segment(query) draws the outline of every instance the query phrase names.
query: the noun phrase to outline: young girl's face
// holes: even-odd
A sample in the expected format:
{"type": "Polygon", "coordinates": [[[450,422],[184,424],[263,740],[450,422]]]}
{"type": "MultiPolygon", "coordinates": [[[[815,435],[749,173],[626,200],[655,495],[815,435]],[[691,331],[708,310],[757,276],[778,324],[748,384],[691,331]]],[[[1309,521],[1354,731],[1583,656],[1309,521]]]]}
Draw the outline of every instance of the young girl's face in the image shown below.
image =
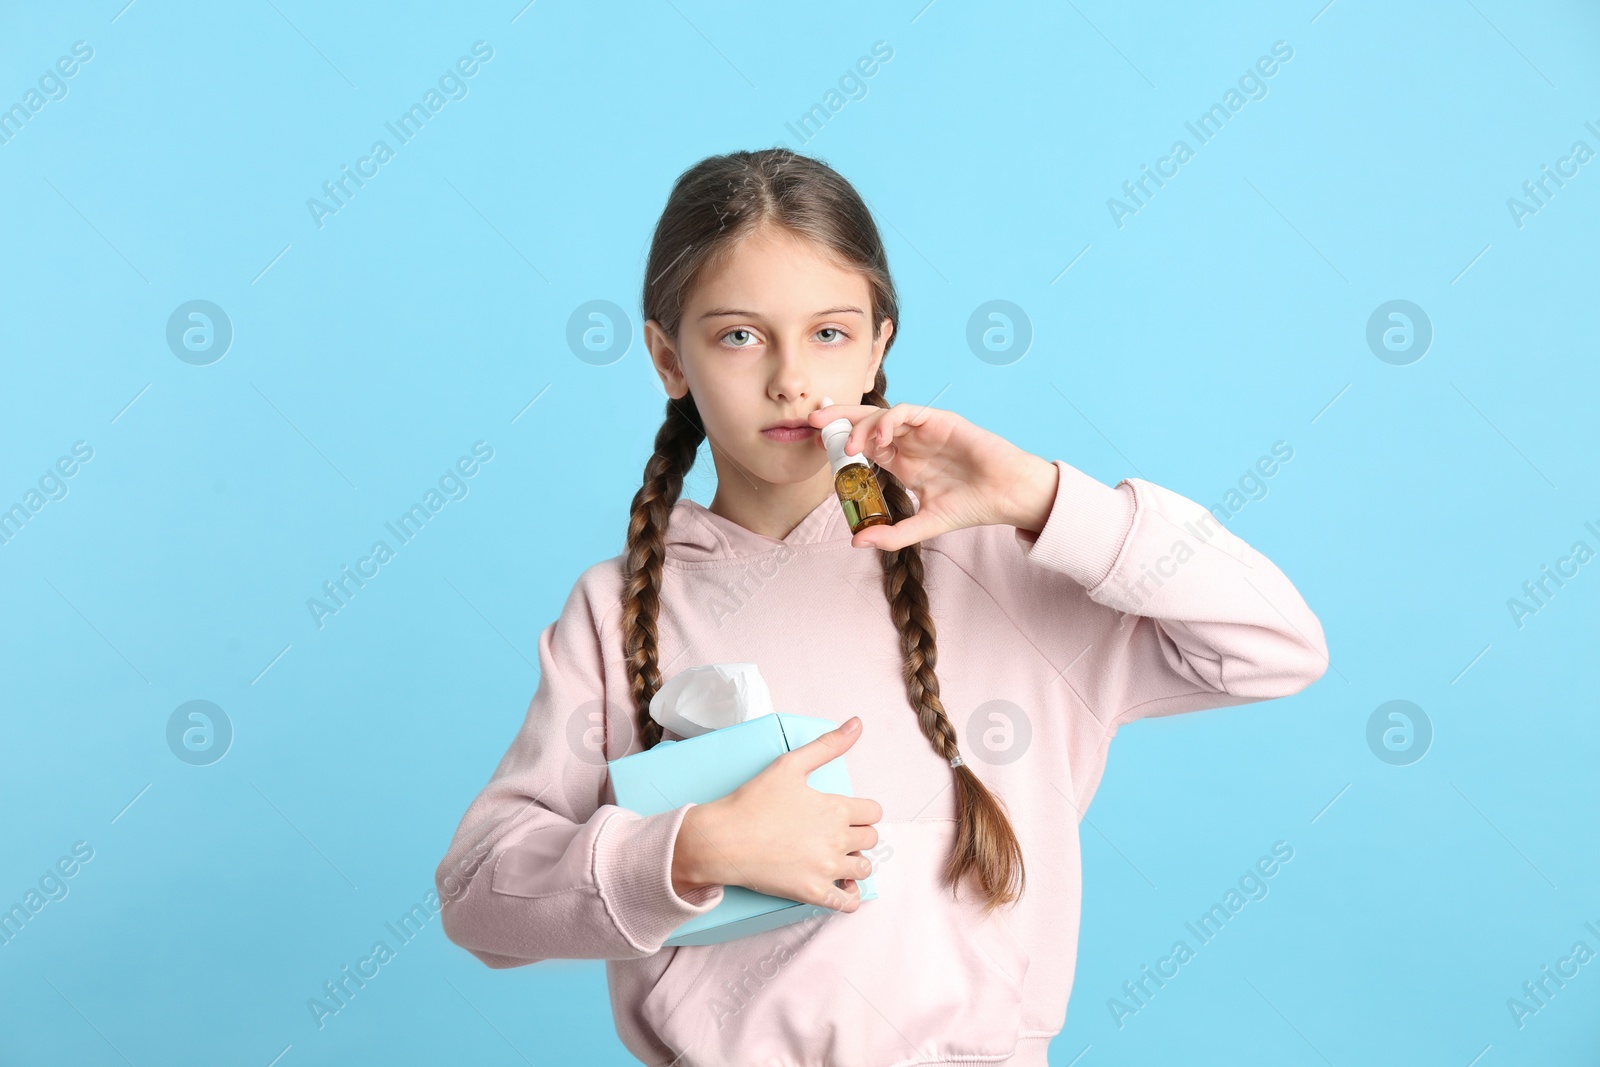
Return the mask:
{"type": "Polygon", "coordinates": [[[865,276],[836,262],[826,251],[782,228],[767,226],[752,233],[734,248],[720,268],[704,275],[687,299],[676,342],[653,320],[645,325],[646,340],[668,396],[677,399],[691,392],[711,442],[720,480],[737,476],[723,467],[730,459],[749,478],[780,486],[815,478],[827,459],[818,431],[806,424],[806,415],[822,406],[825,395],[837,404],[857,404],[872,387],[894,324],[885,319],[878,338],[872,337],[870,290],[865,276]],[[779,423],[800,424],[801,434],[772,432],[779,423]]]}

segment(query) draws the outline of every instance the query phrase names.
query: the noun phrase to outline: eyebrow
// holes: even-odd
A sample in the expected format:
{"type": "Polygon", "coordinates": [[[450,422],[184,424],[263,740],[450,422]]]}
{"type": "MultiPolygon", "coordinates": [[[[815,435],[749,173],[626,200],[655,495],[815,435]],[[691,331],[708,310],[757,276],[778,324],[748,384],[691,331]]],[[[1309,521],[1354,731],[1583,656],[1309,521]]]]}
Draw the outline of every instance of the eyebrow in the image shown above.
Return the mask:
{"type": "MultiPolygon", "coordinates": [[[[704,313],[699,317],[703,320],[711,318],[737,316],[741,317],[760,318],[760,313],[750,310],[731,308],[714,308],[704,313]]],[[[810,317],[815,318],[833,315],[846,314],[865,315],[861,308],[853,306],[841,306],[814,312],[810,317]]]]}

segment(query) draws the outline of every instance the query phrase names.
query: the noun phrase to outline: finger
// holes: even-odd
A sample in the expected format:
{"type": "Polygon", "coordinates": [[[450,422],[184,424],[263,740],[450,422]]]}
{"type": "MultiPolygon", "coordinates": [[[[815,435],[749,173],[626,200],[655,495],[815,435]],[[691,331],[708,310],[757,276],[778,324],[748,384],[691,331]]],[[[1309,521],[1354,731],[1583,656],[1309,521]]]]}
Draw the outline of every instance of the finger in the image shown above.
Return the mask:
{"type": "Polygon", "coordinates": [[[879,839],[879,835],[876,829],[870,825],[852,825],[846,836],[846,841],[853,846],[852,852],[864,852],[875,848],[879,839]]]}
{"type": "Polygon", "coordinates": [[[883,814],[881,805],[875,800],[865,797],[851,797],[847,799],[846,813],[852,827],[868,827],[882,820],[883,814]]]}
{"type": "Polygon", "coordinates": [[[879,452],[901,432],[899,428],[911,413],[904,405],[891,408],[874,408],[872,413],[855,424],[846,443],[846,450],[853,454],[866,454],[870,456],[879,452]]]}
{"type": "Polygon", "coordinates": [[[874,865],[871,859],[855,852],[841,856],[836,870],[838,879],[854,881],[868,877],[874,872],[874,865]]]}
{"type": "Polygon", "coordinates": [[[810,424],[819,428],[842,417],[850,419],[853,424],[865,415],[870,413],[885,410],[872,405],[848,404],[831,404],[819,408],[809,413],[806,418],[810,424]]]}
{"type": "Polygon", "coordinates": [[[804,901],[836,911],[854,911],[860,904],[860,893],[859,886],[854,879],[844,880],[844,888],[836,882],[830,882],[827,887],[817,899],[804,901]]]}
{"type": "Polygon", "coordinates": [[[859,418],[852,419],[853,426],[844,443],[844,452],[849,455],[861,454],[866,441],[873,436],[874,430],[888,414],[888,409],[873,407],[867,407],[859,418]]]}
{"type": "Polygon", "coordinates": [[[923,427],[936,418],[952,417],[952,413],[924,405],[915,405],[902,402],[884,410],[884,418],[874,424],[878,434],[877,446],[881,448],[891,443],[895,438],[903,436],[913,427],[923,427]]]}
{"type": "Polygon", "coordinates": [[[852,547],[877,549],[881,551],[894,551],[914,543],[929,539],[949,529],[948,525],[932,516],[919,512],[891,524],[868,527],[855,534],[851,541],[852,547]]]}
{"type": "Polygon", "coordinates": [[[849,720],[832,730],[827,731],[815,739],[788,752],[778,758],[795,768],[805,776],[848,750],[861,735],[862,724],[858,716],[852,716],[849,720]]]}

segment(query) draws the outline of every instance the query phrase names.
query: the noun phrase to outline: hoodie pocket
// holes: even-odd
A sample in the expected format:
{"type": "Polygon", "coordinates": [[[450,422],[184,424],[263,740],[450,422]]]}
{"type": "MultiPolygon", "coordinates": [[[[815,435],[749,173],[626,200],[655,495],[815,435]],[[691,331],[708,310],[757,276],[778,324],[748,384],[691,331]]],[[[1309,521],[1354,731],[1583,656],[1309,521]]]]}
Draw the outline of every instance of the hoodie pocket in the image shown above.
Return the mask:
{"type": "Polygon", "coordinates": [[[958,902],[939,878],[956,830],[952,820],[879,823],[880,845],[873,852],[878,896],[851,914],[809,907],[800,921],[774,930],[709,946],[681,946],[640,1006],[640,1015],[685,1067],[740,1064],[746,1067],[888,1067],[944,1058],[1003,1059],[1013,1052],[1019,1036],[1025,976],[1031,959],[1005,925],[1006,908],[985,917],[969,879],[958,902]]]}

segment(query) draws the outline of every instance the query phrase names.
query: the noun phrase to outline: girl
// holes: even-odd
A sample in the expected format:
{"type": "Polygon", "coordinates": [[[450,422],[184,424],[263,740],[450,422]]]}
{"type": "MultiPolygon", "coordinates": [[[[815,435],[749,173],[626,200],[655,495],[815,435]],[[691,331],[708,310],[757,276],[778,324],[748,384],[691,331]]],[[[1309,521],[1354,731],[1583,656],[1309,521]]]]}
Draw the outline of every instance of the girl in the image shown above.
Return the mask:
{"type": "Polygon", "coordinates": [[[446,935],[493,968],[557,958],[605,958],[615,1023],[623,1044],[645,1064],[883,1067],[975,1063],[1041,1067],[1065,1016],[1074,969],[1081,890],[1078,829],[1118,727],[1139,718],[1289,696],[1320,677],[1328,661],[1321,625],[1281,571],[1188,498],[1139,478],[1108,487],[1062,461],[1039,458],[947,411],[889,403],[884,364],[900,315],[878,228],[853,187],[823,162],[776,149],[708,157],[679,177],[655,231],[642,290],[646,341],[669,402],[630,514],[625,553],[588,567],[539,641],[541,677],[524,722],[489,783],[469,807],[436,874],[446,935]],[[644,817],[612,804],[605,761],[654,746],[664,735],[647,708],[669,671],[715,662],[756,662],[780,710],[843,721],[720,800],[644,817]],[[725,885],[741,885],[815,906],[803,921],[716,945],[662,948],[677,926],[719,904],[725,885]],[[842,415],[853,423],[847,447],[874,462],[895,524],[849,532],[817,429],[842,415]],[[718,488],[709,507],[679,496],[702,439],[709,443],[718,488]],[[857,797],[819,793],[804,785],[809,771],[842,754],[857,797]],[[879,897],[862,902],[855,880],[872,873],[879,897]]]}

